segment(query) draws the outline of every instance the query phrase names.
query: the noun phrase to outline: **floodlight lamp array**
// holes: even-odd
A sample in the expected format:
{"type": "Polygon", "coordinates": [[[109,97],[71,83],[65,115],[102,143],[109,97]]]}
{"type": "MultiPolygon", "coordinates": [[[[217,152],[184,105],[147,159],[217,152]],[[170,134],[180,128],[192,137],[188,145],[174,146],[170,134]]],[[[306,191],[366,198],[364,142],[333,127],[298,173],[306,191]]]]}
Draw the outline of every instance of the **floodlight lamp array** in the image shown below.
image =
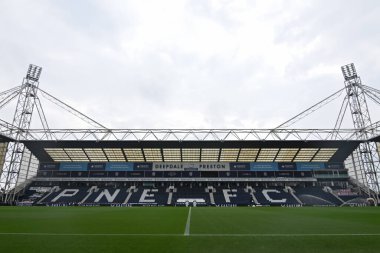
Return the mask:
{"type": "Polygon", "coordinates": [[[30,64],[28,69],[26,78],[33,81],[38,82],[42,71],[42,68],[38,66],[31,64],[30,64]]]}
{"type": "Polygon", "coordinates": [[[349,64],[348,64],[341,67],[342,72],[344,77],[346,81],[353,79],[357,77],[357,73],[355,67],[353,63],[349,64]]]}

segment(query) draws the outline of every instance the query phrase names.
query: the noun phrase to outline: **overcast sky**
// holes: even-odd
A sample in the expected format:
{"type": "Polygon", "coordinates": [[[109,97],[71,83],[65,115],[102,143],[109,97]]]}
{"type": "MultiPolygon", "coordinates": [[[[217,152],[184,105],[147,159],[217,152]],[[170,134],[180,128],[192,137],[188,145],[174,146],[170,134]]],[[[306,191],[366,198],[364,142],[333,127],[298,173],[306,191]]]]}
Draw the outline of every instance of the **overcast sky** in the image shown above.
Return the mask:
{"type": "MultiPolygon", "coordinates": [[[[380,1],[321,1],[229,1],[181,0],[161,1],[109,1],[79,1],[1,0],[0,5],[0,81],[1,91],[20,85],[30,62],[43,67],[40,87],[111,128],[272,128],[316,102],[344,87],[340,66],[354,62],[364,83],[380,90],[380,1]]],[[[341,99],[295,126],[333,128],[341,99]]],[[[42,100],[51,128],[75,128],[84,126],[46,100],[42,100]]],[[[7,118],[14,109],[10,107],[0,113],[1,118],[7,118]]],[[[378,106],[373,112],[373,121],[380,120],[378,106]]],[[[38,127],[36,119],[33,127],[38,127]]]]}

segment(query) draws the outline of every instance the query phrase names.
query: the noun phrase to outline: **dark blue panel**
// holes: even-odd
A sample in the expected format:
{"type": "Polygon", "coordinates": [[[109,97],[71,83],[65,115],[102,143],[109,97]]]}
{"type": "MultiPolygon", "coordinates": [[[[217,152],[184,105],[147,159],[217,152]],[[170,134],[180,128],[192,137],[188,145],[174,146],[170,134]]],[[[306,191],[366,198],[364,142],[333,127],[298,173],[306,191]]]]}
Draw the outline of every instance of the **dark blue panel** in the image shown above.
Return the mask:
{"type": "Polygon", "coordinates": [[[294,176],[297,177],[312,177],[312,172],[310,171],[296,171],[295,173],[294,171],[294,176]]]}
{"type": "Polygon", "coordinates": [[[297,170],[302,171],[308,171],[324,169],[325,168],[325,164],[320,162],[298,162],[297,165],[297,170]]]}
{"type": "Polygon", "coordinates": [[[297,169],[296,164],[297,163],[278,163],[278,166],[279,170],[295,170],[297,169]]]}
{"type": "Polygon", "coordinates": [[[326,168],[329,169],[334,169],[336,170],[345,169],[344,164],[342,163],[326,163],[326,168]]]}
{"type": "Polygon", "coordinates": [[[250,163],[250,170],[253,171],[278,171],[278,165],[277,163],[267,162],[256,162],[254,163],[250,163]]]}
{"type": "Polygon", "coordinates": [[[198,171],[198,168],[189,166],[185,166],[184,169],[184,171],[198,171]]]}
{"type": "Polygon", "coordinates": [[[254,177],[255,175],[255,173],[251,171],[239,171],[238,173],[238,177],[254,177]]]}
{"type": "Polygon", "coordinates": [[[181,177],[181,172],[177,171],[164,171],[164,177],[181,177]]]}
{"type": "Polygon", "coordinates": [[[250,163],[230,163],[230,170],[236,170],[245,171],[249,171],[250,169],[250,163]]]}
{"type": "Polygon", "coordinates": [[[127,177],[144,177],[144,171],[127,171],[126,173],[127,177]]]}
{"type": "Polygon", "coordinates": [[[124,177],[126,176],[126,172],[124,171],[108,171],[108,173],[107,171],[108,177],[124,177]]]}
{"type": "Polygon", "coordinates": [[[88,163],[84,162],[69,162],[67,163],[60,163],[60,167],[59,170],[62,171],[87,171],[87,167],[88,163]]]}
{"type": "Polygon", "coordinates": [[[163,173],[164,175],[163,171],[145,171],[145,177],[163,177],[163,173]]]}
{"type": "Polygon", "coordinates": [[[93,171],[104,171],[106,167],[106,164],[104,163],[88,163],[88,170],[93,171]]]}
{"type": "Polygon", "coordinates": [[[151,163],[134,163],[134,167],[133,165],[134,170],[152,170],[152,168],[153,164],[151,163]]]}
{"type": "Polygon", "coordinates": [[[256,171],[256,176],[259,177],[273,177],[275,176],[275,172],[273,171],[266,171],[268,172],[262,171],[258,171],[257,173],[256,171]]]}
{"type": "Polygon", "coordinates": [[[282,171],[280,172],[276,172],[276,176],[279,177],[293,177],[293,172],[289,171],[282,171]]]}
{"type": "Polygon", "coordinates": [[[133,169],[133,163],[121,162],[111,162],[106,164],[106,171],[132,171],[133,169]]]}
{"type": "Polygon", "coordinates": [[[53,176],[58,177],[70,177],[70,172],[68,171],[53,171],[53,176]]]}
{"type": "Polygon", "coordinates": [[[183,171],[182,173],[182,177],[200,177],[200,172],[198,171],[183,171]]]}
{"type": "Polygon", "coordinates": [[[90,177],[107,177],[107,172],[105,171],[90,171],[90,177]]]}
{"type": "Polygon", "coordinates": [[[90,172],[86,171],[75,171],[71,172],[71,177],[88,177],[89,174],[88,173],[90,172]]]}
{"type": "Polygon", "coordinates": [[[236,177],[238,176],[238,172],[236,171],[220,171],[219,173],[219,177],[236,177]]]}
{"type": "Polygon", "coordinates": [[[39,170],[59,170],[59,163],[41,163],[39,167],[39,170]]]}
{"type": "Polygon", "coordinates": [[[218,177],[218,171],[201,171],[200,174],[201,172],[201,177],[218,177]]]}

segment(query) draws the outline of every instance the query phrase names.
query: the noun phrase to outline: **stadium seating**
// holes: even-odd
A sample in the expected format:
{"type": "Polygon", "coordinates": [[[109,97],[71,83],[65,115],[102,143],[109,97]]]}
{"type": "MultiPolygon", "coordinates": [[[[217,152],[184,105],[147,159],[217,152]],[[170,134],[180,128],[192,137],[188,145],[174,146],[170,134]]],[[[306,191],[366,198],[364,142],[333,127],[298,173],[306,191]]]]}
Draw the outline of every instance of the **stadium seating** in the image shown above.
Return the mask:
{"type": "Polygon", "coordinates": [[[299,206],[303,205],[320,206],[366,205],[366,199],[357,193],[338,188],[305,186],[291,187],[275,186],[261,187],[240,184],[236,183],[227,185],[198,183],[191,183],[151,184],[147,185],[135,183],[133,184],[91,183],[48,183],[34,182],[26,188],[25,192],[19,199],[19,204],[32,205],[107,205],[130,206],[139,205],[148,206],[183,205],[212,206],[299,206]]]}

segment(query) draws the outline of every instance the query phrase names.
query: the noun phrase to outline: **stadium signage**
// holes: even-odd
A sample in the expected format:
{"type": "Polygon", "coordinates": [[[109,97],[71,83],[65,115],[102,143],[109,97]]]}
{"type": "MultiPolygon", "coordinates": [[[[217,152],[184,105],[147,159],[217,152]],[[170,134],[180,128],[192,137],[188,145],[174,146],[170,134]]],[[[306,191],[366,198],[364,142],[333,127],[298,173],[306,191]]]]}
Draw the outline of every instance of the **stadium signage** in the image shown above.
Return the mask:
{"type": "MultiPolygon", "coordinates": [[[[160,190],[156,188],[138,188],[143,191],[135,191],[130,187],[126,192],[125,188],[110,189],[93,186],[91,188],[87,188],[88,195],[84,198],[84,188],[64,188],[63,190],[59,190],[56,196],[47,203],[50,205],[65,205],[65,202],[77,205],[85,205],[89,206],[104,205],[144,205],[148,204],[157,205],[166,203],[171,202],[171,197],[169,197],[165,190],[160,190]],[[120,199],[125,199],[123,204],[119,203],[120,199]],[[92,195],[91,200],[89,201],[88,196],[92,195]],[[133,194],[134,200],[130,199],[133,194]],[[128,191],[128,196],[124,195],[128,191]]],[[[237,188],[227,188],[217,189],[210,187],[212,188],[203,188],[208,190],[213,189],[212,193],[217,193],[224,197],[224,201],[220,198],[218,199],[219,205],[236,205],[236,200],[238,200],[240,194],[237,188]]],[[[288,200],[284,194],[279,189],[273,189],[268,188],[257,191],[261,191],[261,195],[272,205],[278,205],[287,204],[288,200]]],[[[176,200],[176,204],[181,205],[191,205],[206,204],[205,197],[210,193],[203,190],[204,196],[200,195],[195,198],[186,196],[180,197],[176,200]]],[[[252,201],[246,203],[251,205],[252,201]]],[[[176,188],[173,188],[174,192],[176,192],[176,188]]]]}
{"type": "Polygon", "coordinates": [[[61,163],[59,169],[61,171],[87,171],[88,163],[84,162],[68,162],[66,163],[61,163]]]}
{"type": "Polygon", "coordinates": [[[342,164],[344,163],[327,163],[326,168],[329,169],[345,169],[344,165],[342,164]]]}
{"type": "Polygon", "coordinates": [[[153,163],[153,170],[160,171],[223,171],[230,170],[230,168],[229,163],[153,163]]]}
{"type": "Polygon", "coordinates": [[[133,169],[133,163],[121,162],[112,162],[110,163],[106,163],[106,165],[105,169],[108,171],[132,171],[133,169]]]}
{"type": "Polygon", "coordinates": [[[278,164],[273,162],[255,162],[250,164],[250,170],[253,171],[278,171],[278,164]]]}
{"type": "Polygon", "coordinates": [[[106,164],[104,163],[89,163],[88,166],[88,170],[95,170],[93,171],[105,170],[106,164]]]}
{"type": "Polygon", "coordinates": [[[144,171],[148,170],[152,170],[152,163],[134,163],[133,166],[133,170],[144,170],[144,171]]]}
{"type": "Polygon", "coordinates": [[[325,168],[325,164],[320,162],[302,162],[304,163],[298,162],[297,165],[297,170],[304,171],[320,170],[325,168]]]}
{"type": "Polygon", "coordinates": [[[241,171],[250,170],[250,163],[230,163],[230,169],[233,170],[237,170],[241,171]]]}
{"type": "Polygon", "coordinates": [[[58,170],[59,168],[59,164],[57,163],[43,163],[45,164],[40,164],[40,168],[38,169],[43,170],[58,170]]]}
{"type": "Polygon", "coordinates": [[[278,166],[279,170],[296,170],[296,168],[297,168],[295,163],[292,163],[288,162],[286,163],[279,163],[278,166]]]}

